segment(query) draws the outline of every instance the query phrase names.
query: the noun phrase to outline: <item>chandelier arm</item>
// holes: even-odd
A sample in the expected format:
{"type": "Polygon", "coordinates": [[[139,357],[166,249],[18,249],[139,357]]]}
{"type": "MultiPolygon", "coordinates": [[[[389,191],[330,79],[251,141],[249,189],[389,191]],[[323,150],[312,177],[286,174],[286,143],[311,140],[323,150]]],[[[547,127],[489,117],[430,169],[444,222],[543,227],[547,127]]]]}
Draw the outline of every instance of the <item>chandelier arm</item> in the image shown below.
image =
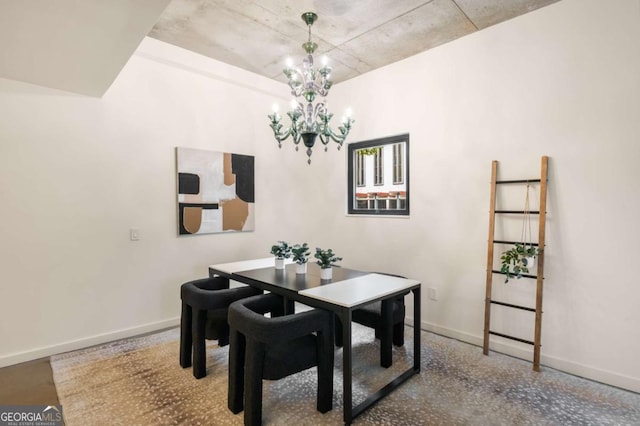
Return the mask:
{"type": "Polygon", "coordinates": [[[306,84],[305,75],[299,68],[295,67],[289,67],[284,70],[284,73],[288,79],[288,84],[291,89],[291,94],[296,97],[298,97],[301,95],[306,84]]]}
{"type": "Polygon", "coordinates": [[[324,99],[323,101],[316,104],[313,110],[313,120],[317,122],[319,116],[324,125],[324,122],[323,118],[326,113],[326,109],[324,99]]]}
{"type": "Polygon", "coordinates": [[[349,133],[354,120],[349,117],[346,122],[342,123],[342,125],[338,127],[340,134],[336,133],[328,126],[329,135],[333,141],[338,143],[341,147],[349,133]]]}
{"type": "Polygon", "coordinates": [[[273,129],[274,135],[275,138],[278,143],[279,147],[281,147],[281,143],[287,139],[291,134],[291,129],[287,129],[287,131],[283,133],[278,130],[272,124],[271,127],[273,129]]]}
{"type": "Polygon", "coordinates": [[[329,91],[325,89],[326,88],[322,85],[317,84],[319,83],[313,82],[313,91],[319,95],[323,97],[325,97],[328,95],[329,91]]]}
{"type": "Polygon", "coordinates": [[[292,128],[289,128],[284,132],[281,131],[282,126],[279,121],[277,122],[272,122],[270,126],[272,129],[274,133],[275,138],[280,142],[285,140],[290,136],[292,132],[292,128]]]}
{"type": "Polygon", "coordinates": [[[300,143],[301,139],[301,133],[300,133],[296,131],[294,132],[292,132],[292,140],[296,146],[296,150],[297,149],[297,145],[300,143]]]}
{"type": "Polygon", "coordinates": [[[337,143],[341,145],[346,137],[346,135],[339,135],[335,133],[332,129],[329,129],[329,135],[330,139],[337,143]]]}
{"type": "Polygon", "coordinates": [[[291,95],[293,95],[295,97],[299,97],[302,93],[302,87],[300,86],[296,86],[290,85],[291,91],[291,95]]]}

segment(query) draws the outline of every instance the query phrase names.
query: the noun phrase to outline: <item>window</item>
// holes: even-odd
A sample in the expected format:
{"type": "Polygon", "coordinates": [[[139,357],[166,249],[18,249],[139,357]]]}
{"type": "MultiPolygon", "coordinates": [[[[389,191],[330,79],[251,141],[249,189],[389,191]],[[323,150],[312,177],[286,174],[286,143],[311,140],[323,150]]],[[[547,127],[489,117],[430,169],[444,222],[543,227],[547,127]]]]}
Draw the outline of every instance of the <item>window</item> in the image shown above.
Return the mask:
{"type": "Polygon", "coordinates": [[[396,185],[403,183],[404,175],[404,147],[402,143],[397,143],[393,145],[393,183],[396,185]]]}
{"type": "Polygon", "coordinates": [[[396,136],[348,144],[348,214],[385,215],[409,215],[409,134],[405,134],[396,136]]]}
{"type": "Polygon", "coordinates": [[[383,168],[384,164],[383,147],[379,147],[374,151],[373,157],[374,185],[384,185],[384,170],[383,168]]]}
{"type": "Polygon", "coordinates": [[[357,177],[356,182],[356,186],[361,187],[365,186],[365,156],[363,152],[356,152],[356,173],[357,177]]]}

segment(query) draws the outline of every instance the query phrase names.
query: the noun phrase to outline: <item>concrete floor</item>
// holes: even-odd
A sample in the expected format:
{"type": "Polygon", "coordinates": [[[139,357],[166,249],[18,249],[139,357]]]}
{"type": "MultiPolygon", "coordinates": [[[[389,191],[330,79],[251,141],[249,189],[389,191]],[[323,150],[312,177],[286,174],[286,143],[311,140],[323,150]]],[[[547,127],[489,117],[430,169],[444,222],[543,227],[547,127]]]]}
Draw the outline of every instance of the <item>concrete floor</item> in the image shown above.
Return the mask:
{"type": "Polygon", "coordinates": [[[6,367],[0,369],[0,405],[59,405],[59,402],[53,378],[52,371],[48,357],[40,359],[6,367]]]}

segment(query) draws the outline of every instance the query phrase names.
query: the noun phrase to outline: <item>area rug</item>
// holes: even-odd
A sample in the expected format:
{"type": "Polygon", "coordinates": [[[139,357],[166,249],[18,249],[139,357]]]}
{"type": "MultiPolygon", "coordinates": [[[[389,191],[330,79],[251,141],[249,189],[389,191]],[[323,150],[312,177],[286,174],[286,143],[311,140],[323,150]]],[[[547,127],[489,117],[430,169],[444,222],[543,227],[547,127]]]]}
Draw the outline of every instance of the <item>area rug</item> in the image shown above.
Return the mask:
{"type": "MultiPolygon", "coordinates": [[[[421,372],[356,419],[353,424],[373,425],[640,425],[640,395],[593,382],[543,367],[540,373],[533,372],[529,362],[494,353],[485,357],[479,347],[422,331],[421,372]]],[[[109,425],[237,425],[243,424],[243,414],[234,415],[227,408],[227,366],[228,348],[209,343],[207,349],[207,377],[195,380],[190,369],[179,367],[179,330],[171,330],[55,356],[50,359],[66,426],[109,425]]],[[[281,380],[263,382],[263,424],[268,425],[342,425],[342,351],[337,349],[333,410],[323,415],[315,410],[316,374],[315,368],[281,380]]],[[[389,370],[378,367],[379,347],[372,330],[354,324],[354,401],[358,402],[411,363],[412,329],[407,327],[405,347],[393,349],[393,365],[389,370]]]]}

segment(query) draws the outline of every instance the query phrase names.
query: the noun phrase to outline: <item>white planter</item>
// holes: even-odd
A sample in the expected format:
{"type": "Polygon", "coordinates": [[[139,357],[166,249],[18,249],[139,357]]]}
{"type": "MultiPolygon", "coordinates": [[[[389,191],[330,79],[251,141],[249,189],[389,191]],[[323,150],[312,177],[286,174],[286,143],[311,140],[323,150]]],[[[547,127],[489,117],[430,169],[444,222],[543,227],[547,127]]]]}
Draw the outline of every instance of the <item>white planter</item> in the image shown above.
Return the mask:
{"type": "Polygon", "coordinates": [[[284,269],[284,259],[280,258],[275,258],[275,269],[284,269]]]}
{"type": "Polygon", "coordinates": [[[535,257],[526,257],[524,258],[523,258],[518,262],[519,266],[524,267],[526,267],[529,271],[529,273],[533,273],[531,272],[534,271],[535,267],[535,257]],[[524,265],[524,261],[522,261],[526,259],[527,263],[526,266],[524,265]]]}
{"type": "Polygon", "coordinates": [[[527,257],[527,267],[529,270],[531,272],[535,265],[535,257],[527,257]]]}
{"type": "Polygon", "coordinates": [[[321,269],[321,279],[327,280],[332,278],[332,269],[331,267],[329,268],[325,268],[321,269]]]}
{"type": "Polygon", "coordinates": [[[303,264],[296,263],[296,274],[306,274],[307,270],[307,263],[303,263],[303,264]]]}

